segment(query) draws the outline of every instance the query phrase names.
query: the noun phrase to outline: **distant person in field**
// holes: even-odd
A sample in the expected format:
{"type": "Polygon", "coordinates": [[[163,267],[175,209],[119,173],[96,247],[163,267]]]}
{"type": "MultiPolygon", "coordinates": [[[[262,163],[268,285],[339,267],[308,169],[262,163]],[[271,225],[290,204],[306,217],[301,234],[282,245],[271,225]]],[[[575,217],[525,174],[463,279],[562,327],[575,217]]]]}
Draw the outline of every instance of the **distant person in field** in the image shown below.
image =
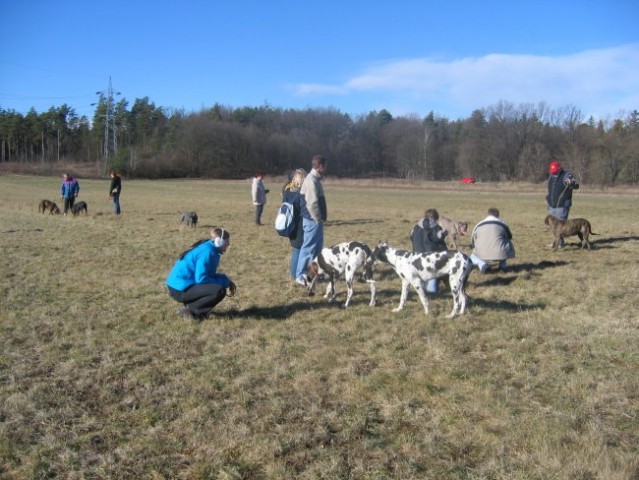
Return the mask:
{"type": "Polygon", "coordinates": [[[262,172],[257,172],[253,178],[252,187],[252,197],[253,203],[255,207],[255,225],[263,225],[261,221],[261,217],[263,213],[264,207],[266,203],[266,194],[269,193],[269,190],[265,188],[263,181],[264,175],[262,172]]]}
{"type": "Polygon", "coordinates": [[[306,176],[306,171],[300,168],[292,171],[289,175],[289,181],[285,186],[283,190],[283,201],[293,204],[293,216],[295,223],[295,228],[289,239],[292,251],[290,262],[290,274],[292,279],[296,279],[297,267],[300,253],[303,243],[304,236],[303,229],[303,221],[301,211],[301,195],[300,190],[306,176]]]}
{"type": "Polygon", "coordinates": [[[312,159],[312,168],[304,180],[300,190],[301,198],[301,209],[303,229],[303,242],[298,261],[296,273],[296,283],[305,286],[307,285],[307,272],[310,261],[318,255],[323,247],[324,233],[323,227],[327,219],[327,206],[325,194],[321,181],[327,165],[326,159],[320,155],[315,155],[312,159]]]}
{"type": "Polygon", "coordinates": [[[67,173],[63,174],[63,179],[60,190],[60,194],[64,204],[63,214],[66,215],[73,206],[76,198],[79,194],[80,188],[77,179],[76,179],[67,173]]]}
{"type": "Polygon", "coordinates": [[[471,244],[473,251],[470,257],[474,265],[476,265],[480,272],[485,273],[488,267],[488,262],[493,261],[498,261],[500,270],[504,272],[507,271],[507,260],[515,257],[515,249],[512,240],[512,234],[507,223],[500,218],[500,211],[496,208],[489,208],[487,217],[482,220],[474,227],[471,237],[471,244]]]}
{"type": "Polygon", "coordinates": [[[233,296],[236,291],[236,285],[224,274],[217,273],[221,256],[225,253],[230,245],[230,233],[222,227],[218,227],[211,230],[210,234],[211,238],[197,242],[189,249],[182,253],[172,268],[166,281],[170,297],[184,305],[178,310],[178,314],[182,319],[199,320],[205,319],[216,305],[222,301],[226,295],[233,296]]]}
{"type": "MultiPolygon", "coordinates": [[[[410,236],[412,244],[413,252],[424,253],[431,253],[448,250],[445,240],[448,233],[447,231],[443,231],[441,227],[438,223],[439,215],[437,210],[432,208],[426,210],[423,218],[415,224],[410,233],[410,236]]],[[[434,278],[427,282],[426,289],[428,293],[438,293],[438,279],[434,278]]]]}
{"type": "Polygon", "coordinates": [[[119,216],[121,212],[120,202],[119,200],[121,192],[121,178],[114,169],[110,174],[111,180],[109,191],[109,196],[113,203],[114,209],[114,213],[119,216]]]}

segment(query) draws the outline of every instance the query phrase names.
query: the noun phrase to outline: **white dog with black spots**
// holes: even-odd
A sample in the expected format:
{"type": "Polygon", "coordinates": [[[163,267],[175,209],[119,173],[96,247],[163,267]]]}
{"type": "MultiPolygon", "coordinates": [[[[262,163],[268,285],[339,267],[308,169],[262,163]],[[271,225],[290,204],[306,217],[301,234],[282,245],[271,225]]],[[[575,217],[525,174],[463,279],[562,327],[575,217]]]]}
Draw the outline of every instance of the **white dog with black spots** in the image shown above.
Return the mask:
{"type": "Polygon", "coordinates": [[[359,270],[363,269],[363,278],[370,285],[371,297],[369,305],[375,306],[376,287],[372,275],[372,262],[368,261],[372,253],[370,248],[362,242],[352,241],[338,244],[329,248],[323,248],[318,256],[311,261],[309,271],[312,277],[308,289],[309,295],[313,295],[316,283],[319,277],[323,275],[328,275],[328,284],[324,297],[329,298],[329,302],[334,302],[336,295],[335,283],[343,273],[347,286],[347,294],[344,307],[347,308],[353,294],[353,285],[359,270]]]}
{"type": "Polygon", "coordinates": [[[369,263],[380,261],[391,265],[402,281],[402,288],[399,306],[392,311],[397,312],[402,310],[407,299],[409,285],[412,285],[417,292],[424,308],[425,314],[428,315],[429,311],[428,301],[424,288],[424,283],[433,278],[448,277],[454,304],[452,312],[446,318],[453,318],[456,314],[463,315],[466,305],[466,296],[464,292],[465,285],[473,266],[471,259],[461,252],[450,250],[426,254],[405,251],[393,248],[385,243],[380,243],[370,257],[369,263]]]}

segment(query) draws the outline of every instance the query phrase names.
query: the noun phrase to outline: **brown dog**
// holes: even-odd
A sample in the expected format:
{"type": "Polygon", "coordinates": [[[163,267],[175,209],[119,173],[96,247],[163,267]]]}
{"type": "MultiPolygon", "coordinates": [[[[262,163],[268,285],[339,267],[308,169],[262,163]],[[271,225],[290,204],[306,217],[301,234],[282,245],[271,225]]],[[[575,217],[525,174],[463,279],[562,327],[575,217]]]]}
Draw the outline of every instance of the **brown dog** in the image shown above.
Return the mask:
{"type": "Polygon", "coordinates": [[[461,236],[466,235],[468,228],[468,222],[456,221],[450,219],[446,217],[440,216],[438,220],[438,223],[443,230],[448,232],[448,236],[446,238],[450,240],[453,248],[451,249],[457,250],[457,239],[461,236]]]}
{"type": "Polygon", "coordinates": [[[38,212],[43,214],[47,211],[48,211],[50,215],[55,214],[60,214],[60,210],[58,206],[53,202],[45,199],[43,199],[39,204],[38,212]]]}
{"type": "Polygon", "coordinates": [[[596,235],[598,234],[593,232],[589,221],[582,218],[578,218],[566,220],[562,220],[550,214],[546,216],[544,223],[552,228],[554,239],[551,247],[556,250],[559,247],[561,240],[567,237],[577,235],[581,242],[581,248],[586,248],[590,251],[589,235],[596,235]]]}

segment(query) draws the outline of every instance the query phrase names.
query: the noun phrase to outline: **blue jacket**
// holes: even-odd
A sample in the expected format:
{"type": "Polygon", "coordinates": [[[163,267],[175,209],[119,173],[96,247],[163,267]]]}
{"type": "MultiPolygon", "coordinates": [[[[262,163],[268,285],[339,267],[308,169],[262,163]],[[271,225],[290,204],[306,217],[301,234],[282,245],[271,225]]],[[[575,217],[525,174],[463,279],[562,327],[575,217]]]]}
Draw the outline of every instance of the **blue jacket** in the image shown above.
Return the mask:
{"type": "Polygon", "coordinates": [[[80,189],[79,184],[75,178],[69,178],[69,180],[62,181],[60,193],[63,198],[73,198],[77,197],[80,189]]]}
{"type": "Polygon", "coordinates": [[[230,282],[229,278],[225,275],[216,273],[220,260],[221,250],[215,246],[212,240],[207,240],[188,251],[175,263],[166,281],[167,286],[179,291],[184,291],[196,284],[201,284],[214,283],[223,285],[225,288],[229,286],[230,282]]]}

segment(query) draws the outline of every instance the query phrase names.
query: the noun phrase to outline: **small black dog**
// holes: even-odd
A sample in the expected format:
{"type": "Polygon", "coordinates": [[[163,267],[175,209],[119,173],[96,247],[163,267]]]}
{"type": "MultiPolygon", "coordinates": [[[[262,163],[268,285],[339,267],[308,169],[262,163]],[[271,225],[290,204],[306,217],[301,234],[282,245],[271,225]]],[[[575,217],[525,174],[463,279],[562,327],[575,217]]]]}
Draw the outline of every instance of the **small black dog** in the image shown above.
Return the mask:
{"type": "Polygon", "coordinates": [[[88,215],[88,212],[87,203],[83,201],[77,202],[79,203],[74,204],[72,208],[71,207],[71,212],[74,217],[78,215],[83,211],[84,211],[85,215],[88,215]]]}
{"type": "Polygon", "coordinates": [[[196,227],[198,220],[198,216],[196,212],[192,211],[188,212],[178,212],[180,215],[180,223],[186,223],[187,226],[196,227]]]}

